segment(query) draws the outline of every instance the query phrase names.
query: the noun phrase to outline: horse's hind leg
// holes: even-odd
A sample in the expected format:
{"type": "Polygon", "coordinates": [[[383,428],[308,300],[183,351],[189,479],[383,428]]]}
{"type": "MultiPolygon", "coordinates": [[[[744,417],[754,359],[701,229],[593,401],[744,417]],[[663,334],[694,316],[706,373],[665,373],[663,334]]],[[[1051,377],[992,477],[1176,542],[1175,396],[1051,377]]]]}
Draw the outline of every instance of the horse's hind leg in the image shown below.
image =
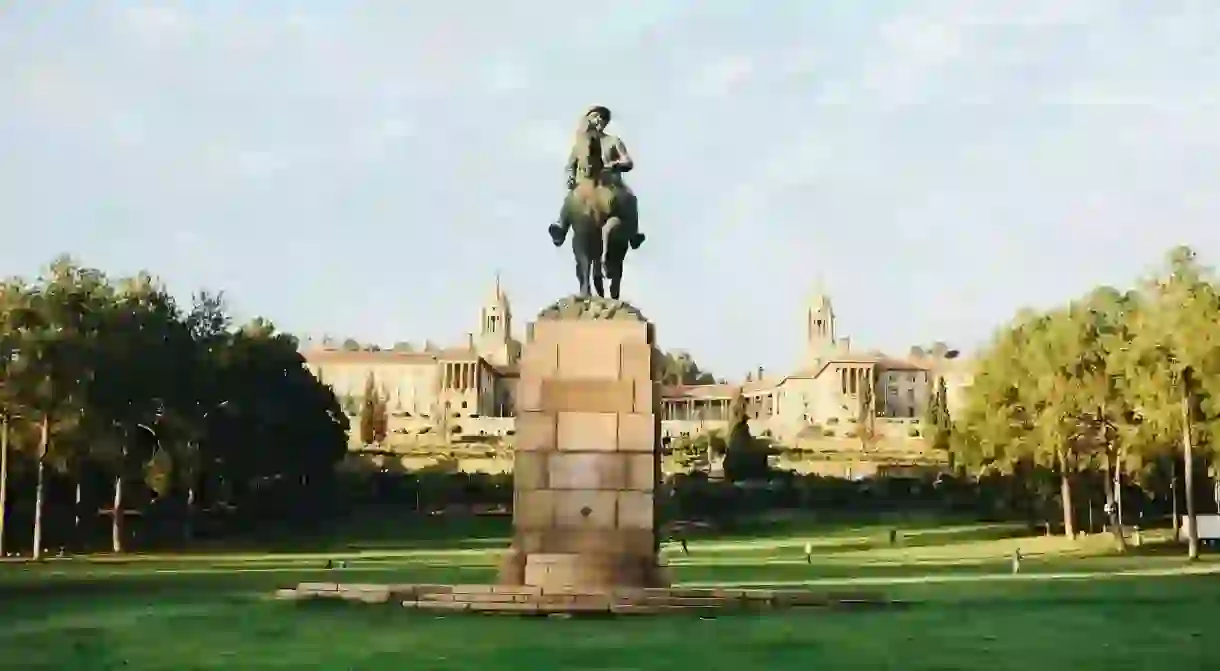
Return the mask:
{"type": "Polygon", "coordinates": [[[607,253],[606,272],[609,283],[610,298],[618,300],[620,296],[620,289],[623,267],[623,263],[626,253],[626,248],[620,240],[611,241],[611,245],[613,245],[607,253]]]}

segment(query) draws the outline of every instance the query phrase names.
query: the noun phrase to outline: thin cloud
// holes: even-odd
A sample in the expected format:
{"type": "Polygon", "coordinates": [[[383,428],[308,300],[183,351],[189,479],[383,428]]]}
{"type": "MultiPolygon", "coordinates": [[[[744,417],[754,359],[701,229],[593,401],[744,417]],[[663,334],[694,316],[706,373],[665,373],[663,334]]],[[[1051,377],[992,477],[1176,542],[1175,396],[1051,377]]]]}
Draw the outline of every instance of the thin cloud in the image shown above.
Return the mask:
{"type": "Polygon", "coordinates": [[[720,58],[708,64],[698,71],[693,80],[692,92],[698,95],[717,96],[727,95],[734,89],[749,79],[754,72],[756,64],[753,57],[745,55],[738,54],[720,58]]]}
{"type": "Polygon", "coordinates": [[[490,92],[500,94],[521,92],[530,87],[530,79],[528,70],[521,64],[505,59],[497,59],[494,63],[487,67],[482,76],[483,84],[490,92]]]}
{"type": "Polygon", "coordinates": [[[167,6],[136,5],[119,8],[116,19],[120,25],[133,35],[159,41],[176,39],[186,34],[191,28],[193,23],[189,15],[184,11],[167,6]]]}
{"type": "Polygon", "coordinates": [[[233,0],[157,5],[150,1],[46,13],[17,2],[0,25],[0,52],[11,76],[0,80],[0,147],[0,183],[13,185],[0,202],[0,218],[40,230],[0,248],[0,263],[20,272],[64,249],[139,268],[164,255],[178,231],[252,243],[209,248],[165,269],[171,282],[227,288],[259,310],[314,332],[391,333],[416,341],[466,331],[487,283],[468,282],[469,268],[504,266],[515,304],[526,315],[571,288],[570,255],[550,248],[543,229],[559,209],[563,165],[582,106],[607,103],[638,164],[628,179],[640,197],[648,243],[629,258],[626,290],[659,323],[667,343],[688,348],[715,370],[789,369],[801,344],[800,311],[805,289],[820,270],[833,288],[846,332],[867,343],[899,350],[912,341],[942,339],[968,346],[1023,303],[1049,303],[1098,281],[1127,282],[1166,244],[1192,241],[1204,256],[1220,257],[1220,196],[1210,183],[1219,170],[1220,4],[1073,0],[864,2],[842,12],[822,3],[760,5],[746,12],[681,0],[632,0],[600,7],[541,0],[525,8],[455,3],[258,6],[233,0]],[[379,311],[344,302],[354,258],[382,259],[362,264],[369,306],[393,301],[403,281],[423,283],[409,310],[379,311]],[[463,239],[463,264],[413,250],[440,230],[463,239]],[[709,285],[727,269],[758,281],[728,283],[701,299],[656,287],[709,285]],[[299,300],[300,288],[266,280],[302,263],[311,265],[310,301],[299,300]],[[132,243],[102,250],[93,229],[132,243]],[[1102,248],[1084,258],[1074,252],[1083,238],[1102,248]],[[716,314],[750,316],[708,323],[709,304],[716,314]],[[267,257],[268,240],[292,252],[267,257]],[[409,277],[402,277],[403,250],[411,250],[409,277]]]}

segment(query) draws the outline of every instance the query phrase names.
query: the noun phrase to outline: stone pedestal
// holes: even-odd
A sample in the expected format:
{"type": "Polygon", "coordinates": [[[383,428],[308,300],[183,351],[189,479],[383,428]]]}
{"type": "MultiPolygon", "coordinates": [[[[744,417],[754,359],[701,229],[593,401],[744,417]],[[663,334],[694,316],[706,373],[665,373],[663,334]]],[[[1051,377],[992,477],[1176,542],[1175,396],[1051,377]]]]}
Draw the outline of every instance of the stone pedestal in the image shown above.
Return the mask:
{"type": "Polygon", "coordinates": [[[521,362],[517,396],[513,549],[501,569],[500,584],[560,588],[654,587],[664,582],[657,565],[658,546],[656,494],[660,477],[660,393],[654,330],[635,308],[618,301],[570,298],[546,309],[529,328],[521,362]]]}

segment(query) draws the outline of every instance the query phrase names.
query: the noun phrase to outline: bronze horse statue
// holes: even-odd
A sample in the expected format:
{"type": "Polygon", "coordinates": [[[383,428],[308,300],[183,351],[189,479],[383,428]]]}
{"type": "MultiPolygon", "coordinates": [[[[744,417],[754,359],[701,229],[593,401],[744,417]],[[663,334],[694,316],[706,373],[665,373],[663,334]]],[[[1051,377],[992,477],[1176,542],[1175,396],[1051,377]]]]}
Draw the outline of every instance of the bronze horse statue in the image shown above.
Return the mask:
{"type": "Polygon", "coordinates": [[[577,136],[571,159],[573,186],[565,198],[560,215],[560,226],[572,232],[572,246],[580,297],[590,297],[592,289],[601,297],[606,296],[603,280],[609,280],[609,296],[617,300],[620,295],[623,262],[629,249],[638,246],[638,218],[638,206],[635,197],[615,172],[605,169],[602,141],[606,136],[585,127],[577,136]]]}

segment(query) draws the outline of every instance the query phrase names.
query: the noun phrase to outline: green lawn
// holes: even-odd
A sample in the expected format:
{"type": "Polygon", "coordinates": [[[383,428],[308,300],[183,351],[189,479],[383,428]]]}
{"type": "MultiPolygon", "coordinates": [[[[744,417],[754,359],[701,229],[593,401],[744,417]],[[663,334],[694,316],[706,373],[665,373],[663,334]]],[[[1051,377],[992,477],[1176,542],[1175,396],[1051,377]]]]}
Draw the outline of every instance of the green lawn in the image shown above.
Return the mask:
{"type": "Polygon", "coordinates": [[[1178,668],[1203,668],[1220,660],[1220,639],[1208,625],[1220,610],[1220,563],[1210,557],[1189,568],[1179,554],[1150,544],[1129,558],[1109,555],[1109,539],[1097,536],[1075,543],[1045,538],[1015,538],[1011,527],[977,525],[905,529],[901,546],[889,548],[883,527],[839,528],[693,540],[689,557],[671,547],[665,553],[682,584],[866,586],[915,603],[895,611],[783,613],[703,619],[689,616],[603,620],[559,620],[467,615],[442,617],[379,606],[283,603],[266,598],[275,587],[307,580],[371,582],[472,582],[490,579],[502,541],[489,532],[474,540],[403,540],[397,544],[344,542],[333,551],[135,557],[127,560],[57,560],[38,565],[0,563],[0,668],[27,669],[520,669],[799,669],[815,668],[950,669],[1143,669],[1155,664],[1178,668]],[[1027,556],[1019,576],[1011,576],[1008,559],[1016,546],[1027,556]],[[322,567],[327,557],[345,557],[349,568],[329,571],[322,567]],[[813,564],[806,564],[801,548],[807,540],[816,548],[813,564]]]}

